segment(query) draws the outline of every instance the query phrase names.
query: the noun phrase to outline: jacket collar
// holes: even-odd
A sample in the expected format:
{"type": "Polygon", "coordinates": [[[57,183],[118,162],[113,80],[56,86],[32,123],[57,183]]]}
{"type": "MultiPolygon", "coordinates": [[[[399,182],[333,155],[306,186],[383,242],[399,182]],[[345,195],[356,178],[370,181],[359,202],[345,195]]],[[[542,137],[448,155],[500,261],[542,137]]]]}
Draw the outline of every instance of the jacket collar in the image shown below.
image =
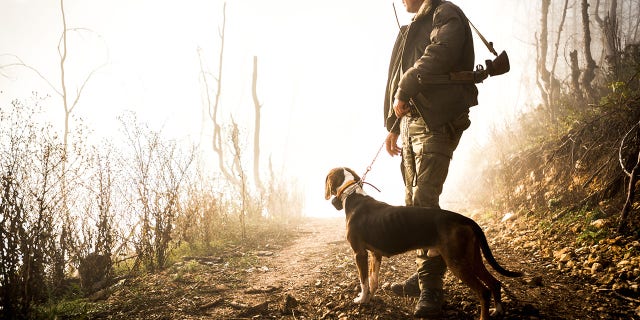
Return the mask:
{"type": "Polygon", "coordinates": [[[442,3],[442,0],[424,0],[424,1],[420,8],[416,14],[413,19],[413,21],[416,21],[421,19],[431,14],[435,9],[438,5],[442,3]]]}

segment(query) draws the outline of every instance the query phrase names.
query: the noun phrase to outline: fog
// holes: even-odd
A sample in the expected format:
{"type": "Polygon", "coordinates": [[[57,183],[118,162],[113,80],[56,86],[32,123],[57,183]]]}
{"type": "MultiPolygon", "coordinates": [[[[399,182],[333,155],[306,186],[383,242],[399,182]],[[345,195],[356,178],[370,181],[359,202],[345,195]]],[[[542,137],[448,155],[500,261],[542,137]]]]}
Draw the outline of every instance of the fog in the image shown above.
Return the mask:
{"type": "MultiPolygon", "coordinates": [[[[253,120],[251,85],[253,56],[258,58],[257,94],[262,106],[261,160],[264,169],[271,160],[276,172],[305,190],[305,215],[334,216],[338,214],[323,197],[324,177],[333,166],[348,166],[361,173],[369,166],[386,135],[382,120],[382,106],[389,56],[398,28],[393,8],[394,2],[401,24],[409,21],[401,2],[361,0],[347,1],[332,0],[313,2],[289,0],[231,0],[226,3],[225,41],[219,121],[227,123],[233,118],[238,121],[249,152],[253,120]]],[[[84,89],[74,115],[92,130],[89,134],[95,141],[118,136],[118,116],[129,109],[149,126],[180,142],[200,144],[209,170],[218,170],[211,156],[211,125],[204,106],[200,58],[209,72],[217,74],[217,60],[221,49],[220,32],[223,16],[223,1],[203,0],[179,1],[125,0],[97,1],[69,0],[64,2],[68,28],[74,28],[68,39],[68,75],[70,91],[79,91],[88,73],[96,70],[84,89]]],[[[532,1],[516,0],[484,1],[454,0],[498,51],[506,50],[510,56],[512,69],[508,74],[487,80],[479,86],[481,103],[471,110],[472,126],[464,135],[453,162],[443,196],[445,202],[456,202],[456,184],[464,181],[458,172],[475,164],[469,155],[486,143],[491,129],[501,127],[516,115],[537,104],[538,98],[534,83],[536,7],[532,1]]],[[[58,46],[62,28],[60,2],[41,0],[5,0],[0,3],[0,65],[16,63],[17,58],[39,72],[20,67],[2,68],[0,76],[0,108],[14,99],[30,98],[32,92],[51,97],[41,102],[49,110],[48,119],[62,131],[63,119],[60,97],[56,93],[60,76],[58,46]]],[[[374,197],[396,204],[404,202],[398,157],[392,158],[383,151],[374,163],[367,180],[382,190],[367,189],[374,197]]],[[[475,37],[477,65],[492,57],[479,39],[475,37]]]]}

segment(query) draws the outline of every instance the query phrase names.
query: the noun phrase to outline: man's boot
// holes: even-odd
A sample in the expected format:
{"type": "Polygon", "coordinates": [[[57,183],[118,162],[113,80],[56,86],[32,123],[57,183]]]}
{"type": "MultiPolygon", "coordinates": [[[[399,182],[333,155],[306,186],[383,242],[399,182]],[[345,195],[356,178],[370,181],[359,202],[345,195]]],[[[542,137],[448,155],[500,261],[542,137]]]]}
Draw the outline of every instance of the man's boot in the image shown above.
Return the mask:
{"type": "Polygon", "coordinates": [[[418,272],[414,273],[408,278],[404,281],[399,283],[395,282],[390,285],[390,288],[393,293],[399,296],[405,296],[416,297],[420,296],[420,289],[418,279],[418,272]]]}
{"type": "Polygon", "coordinates": [[[419,299],[414,311],[414,317],[421,318],[426,318],[437,317],[442,314],[442,309],[444,302],[444,294],[443,289],[431,288],[426,288],[421,291],[419,299]]]}
{"type": "Polygon", "coordinates": [[[419,299],[414,311],[414,316],[421,318],[437,317],[441,315],[444,302],[443,279],[446,269],[446,264],[441,256],[428,257],[424,249],[417,257],[419,286],[421,290],[419,299]]]}

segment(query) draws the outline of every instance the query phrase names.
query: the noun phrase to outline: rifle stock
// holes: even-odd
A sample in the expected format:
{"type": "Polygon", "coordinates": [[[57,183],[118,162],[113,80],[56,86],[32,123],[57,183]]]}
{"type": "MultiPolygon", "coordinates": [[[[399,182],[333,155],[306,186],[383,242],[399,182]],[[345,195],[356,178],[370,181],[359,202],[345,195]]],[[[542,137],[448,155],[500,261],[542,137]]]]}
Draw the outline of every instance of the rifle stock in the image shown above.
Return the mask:
{"type": "Polygon", "coordinates": [[[502,51],[494,60],[486,60],[486,71],[489,76],[495,76],[500,75],[506,73],[510,70],[510,65],[508,56],[506,51],[502,51]]]}
{"type": "Polygon", "coordinates": [[[480,83],[490,76],[495,76],[507,73],[510,69],[509,59],[506,51],[502,51],[494,60],[485,60],[486,68],[481,65],[478,66],[475,71],[467,71],[453,72],[448,75],[427,75],[429,76],[418,75],[418,82],[423,85],[444,84],[465,84],[480,83]]]}

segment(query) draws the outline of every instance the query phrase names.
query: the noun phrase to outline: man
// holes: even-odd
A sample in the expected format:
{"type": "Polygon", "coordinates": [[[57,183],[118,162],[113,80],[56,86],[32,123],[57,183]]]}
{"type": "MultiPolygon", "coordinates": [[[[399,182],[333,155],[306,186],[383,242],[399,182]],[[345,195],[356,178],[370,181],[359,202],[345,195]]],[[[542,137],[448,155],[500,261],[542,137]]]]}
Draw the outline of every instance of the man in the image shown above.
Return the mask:
{"type": "MultiPolygon", "coordinates": [[[[441,0],[402,0],[407,11],[415,14],[410,24],[401,28],[392,52],[384,109],[385,123],[389,133],[385,145],[390,156],[402,155],[402,172],[406,188],[405,202],[407,206],[439,207],[439,199],[448,171],[451,158],[464,130],[470,126],[469,108],[477,104],[477,87],[473,84],[428,84],[430,75],[448,75],[452,72],[474,70],[474,55],[472,34],[466,17],[460,9],[450,2],[441,0]],[[400,132],[402,136],[402,149],[397,145],[400,132]]],[[[391,289],[397,294],[420,296],[414,312],[415,317],[431,317],[440,315],[444,301],[443,278],[446,268],[444,261],[437,253],[418,250],[417,261],[417,272],[403,283],[392,284],[391,289]]]]}

